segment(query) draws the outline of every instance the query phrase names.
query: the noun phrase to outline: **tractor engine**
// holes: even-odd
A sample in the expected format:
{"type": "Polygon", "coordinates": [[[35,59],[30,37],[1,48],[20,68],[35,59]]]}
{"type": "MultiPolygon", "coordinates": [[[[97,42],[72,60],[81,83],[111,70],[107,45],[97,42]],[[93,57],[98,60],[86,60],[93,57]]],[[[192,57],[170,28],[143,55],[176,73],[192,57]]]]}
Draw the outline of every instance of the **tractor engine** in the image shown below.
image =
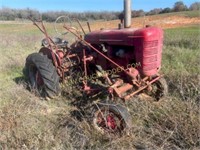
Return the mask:
{"type": "MultiPolygon", "coordinates": [[[[161,66],[161,57],[163,41],[163,32],[161,29],[154,27],[147,27],[145,28],[136,30],[131,28],[118,29],[106,30],[108,29],[103,29],[99,31],[95,31],[90,33],[85,36],[85,40],[115,62],[124,68],[128,68],[136,66],[141,76],[153,76],[157,74],[161,66]]],[[[112,69],[116,67],[105,59],[105,58],[98,54],[94,54],[95,64],[99,65],[105,70],[112,69]]]]}

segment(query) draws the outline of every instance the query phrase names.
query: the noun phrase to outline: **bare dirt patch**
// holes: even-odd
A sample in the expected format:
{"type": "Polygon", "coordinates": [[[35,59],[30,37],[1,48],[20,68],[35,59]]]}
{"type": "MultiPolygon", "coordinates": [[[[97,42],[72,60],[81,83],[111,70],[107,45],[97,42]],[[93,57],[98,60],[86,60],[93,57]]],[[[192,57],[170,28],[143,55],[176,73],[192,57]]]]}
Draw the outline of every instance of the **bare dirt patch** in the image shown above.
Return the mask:
{"type": "MultiPolygon", "coordinates": [[[[165,29],[166,28],[173,28],[177,27],[190,25],[195,24],[199,24],[200,26],[200,17],[193,17],[193,18],[182,16],[165,16],[159,15],[161,16],[148,16],[137,18],[133,18],[132,21],[132,25],[130,25],[134,28],[140,28],[146,26],[144,25],[148,25],[160,27],[165,29]]],[[[117,20],[113,20],[115,21],[96,22],[92,23],[91,26],[92,30],[97,30],[102,27],[107,28],[114,28],[118,27],[119,21],[117,20]]]]}

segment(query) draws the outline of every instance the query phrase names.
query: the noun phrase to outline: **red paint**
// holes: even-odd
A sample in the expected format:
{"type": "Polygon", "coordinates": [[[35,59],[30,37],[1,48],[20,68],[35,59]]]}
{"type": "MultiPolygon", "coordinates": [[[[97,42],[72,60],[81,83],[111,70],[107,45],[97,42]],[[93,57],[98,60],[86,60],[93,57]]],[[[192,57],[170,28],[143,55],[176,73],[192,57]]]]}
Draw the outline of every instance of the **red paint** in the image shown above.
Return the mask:
{"type": "Polygon", "coordinates": [[[39,72],[38,70],[36,73],[36,78],[37,86],[39,86],[39,87],[44,85],[44,82],[42,78],[40,73],[39,72]]]}
{"type": "Polygon", "coordinates": [[[61,50],[59,50],[56,52],[59,58],[62,59],[63,59],[64,55],[64,52],[61,50]]]}
{"type": "MultiPolygon", "coordinates": [[[[85,36],[85,40],[93,45],[105,44],[107,47],[107,56],[111,58],[114,62],[116,62],[121,66],[126,67],[128,63],[129,65],[134,59],[135,63],[139,63],[142,65],[141,66],[137,68],[142,76],[152,76],[156,74],[159,70],[161,66],[161,57],[163,41],[163,33],[162,29],[154,27],[147,27],[149,28],[138,29],[140,30],[130,29],[119,29],[105,30],[95,31],[90,33],[85,36]],[[121,49],[125,49],[125,53],[120,57],[116,57],[115,54],[118,48],[121,49]]],[[[110,67],[114,68],[115,66],[109,63],[108,62],[106,69],[110,67]]],[[[97,60],[96,64],[101,64],[101,62],[97,60]]]]}
{"type": "Polygon", "coordinates": [[[107,126],[112,129],[114,130],[115,129],[117,125],[116,126],[116,122],[113,116],[112,115],[108,115],[106,119],[107,119],[107,126]]]}

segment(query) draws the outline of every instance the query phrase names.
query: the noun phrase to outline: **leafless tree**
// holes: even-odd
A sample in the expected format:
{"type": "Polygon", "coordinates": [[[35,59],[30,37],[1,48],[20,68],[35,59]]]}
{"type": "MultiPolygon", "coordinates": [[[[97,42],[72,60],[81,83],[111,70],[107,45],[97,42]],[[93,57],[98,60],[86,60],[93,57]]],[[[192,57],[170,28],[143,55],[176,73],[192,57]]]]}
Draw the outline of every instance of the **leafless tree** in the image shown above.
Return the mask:
{"type": "Polygon", "coordinates": [[[200,10],[200,2],[195,2],[191,4],[189,8],[191,10],[200,10]]]}

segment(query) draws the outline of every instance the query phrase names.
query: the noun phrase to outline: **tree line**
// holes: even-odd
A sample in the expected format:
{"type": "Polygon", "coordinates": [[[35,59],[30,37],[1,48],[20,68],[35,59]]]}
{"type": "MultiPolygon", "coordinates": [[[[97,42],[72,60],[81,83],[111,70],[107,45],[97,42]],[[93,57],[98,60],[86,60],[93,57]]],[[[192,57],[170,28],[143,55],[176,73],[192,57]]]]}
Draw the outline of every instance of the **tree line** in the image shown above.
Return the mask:
{"type": "MultiPolygon", "coordinates": [[[[27,19],[30,17],[36,18],[40,18],[48,22],[53,22],[57,19],[56,18],[62,15],[66,15],[70,17],[71,18],[78,18],[78,19],[83,21],[90,20],[112,20],[119,19],[123,17],[123,12],[106,11],[96,12],[89,12],[91,11],[78,13],[76,12],[61,11],[57,11],[39,12],[38,10],[30,9],[31,8],[23,9],[14,9],[5,7],[1,7],[3,8],[0,8],[0,20],[6,20],[4,21],[11,20],[22,20],[27,19]]],[[[185,11],[194,10],[200,10],[200,2],[196,2],[192,3],[188,8],[182,1],[178,1],[174,4],[173,8],[165,7],[167,8],[156,8],[147,12],[141,9],[142,10],[133,10],[131,15],[133,16],[131,17],[138,17],[146,15],[146,16],[151,15],[166,13],[175,12],[185,11]]]]}

